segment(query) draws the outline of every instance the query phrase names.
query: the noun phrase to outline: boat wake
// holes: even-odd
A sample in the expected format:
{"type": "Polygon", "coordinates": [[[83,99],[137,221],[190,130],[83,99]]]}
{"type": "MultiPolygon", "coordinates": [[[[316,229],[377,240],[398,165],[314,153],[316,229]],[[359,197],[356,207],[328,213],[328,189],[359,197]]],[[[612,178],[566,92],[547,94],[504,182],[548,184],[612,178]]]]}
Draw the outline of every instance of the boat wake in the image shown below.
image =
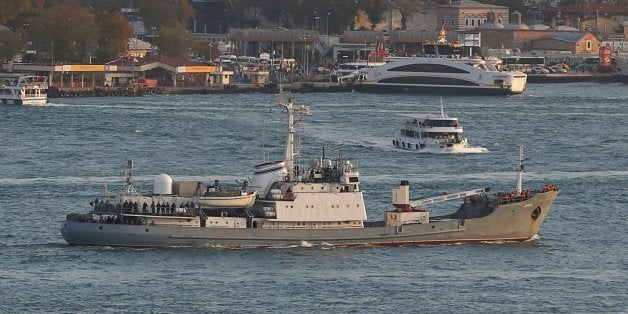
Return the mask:
{"type": "Polygon", "coordinates": [[[450,150],[451,149],[438,149],[426,148],[418,150],[412,150],[392,148],[396,151],[406,151],[414,153],[438,154],[474,154],[487,153],[490,151],[483,147],[467,147],[463,148],[458,148],[450,150]]]}

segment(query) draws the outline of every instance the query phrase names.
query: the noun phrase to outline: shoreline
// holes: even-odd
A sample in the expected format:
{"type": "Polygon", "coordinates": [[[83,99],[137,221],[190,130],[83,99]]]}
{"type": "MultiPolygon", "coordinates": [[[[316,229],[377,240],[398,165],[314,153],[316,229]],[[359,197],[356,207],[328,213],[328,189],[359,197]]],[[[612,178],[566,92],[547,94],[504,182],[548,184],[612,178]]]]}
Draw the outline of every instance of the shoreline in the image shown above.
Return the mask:
{"type": "MultiPolygon", "coordinates": [[[[52,87],[49,91],[48,98],[85,97],[122,96],[141,96],[147,94],[235,94],[258,93],[276,93],[279,91],[278,84],[272,83],[261,85],[240,83],[235,83],[218,87],[159,87],[146,91],[131,90],[125,87],[121,87],[116,89],[107,89],[99,87],[69,88],[62,88],[52,87]]],[[[527,82],[530,84],[583,82],[602,83],[622,82],[622,78],[619,74],[609,73],[585,73],[581,74],[529,74],[527,82]]],[[[302,82],[283,83],[283,88],[288,91],[295,93],[327,93],[350,92],[354,90],[354,84],[343,84],[327,82],[321,82],[306,81],[302,82]]]]}

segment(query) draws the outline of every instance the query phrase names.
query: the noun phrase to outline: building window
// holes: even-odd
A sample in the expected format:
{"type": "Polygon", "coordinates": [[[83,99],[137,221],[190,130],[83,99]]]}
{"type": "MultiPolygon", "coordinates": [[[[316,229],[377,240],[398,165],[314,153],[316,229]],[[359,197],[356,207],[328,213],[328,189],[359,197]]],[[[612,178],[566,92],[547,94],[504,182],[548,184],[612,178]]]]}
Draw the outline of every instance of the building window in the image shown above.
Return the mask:
{"type": "Polygon", "coordinates": [[[475,25],[475,21],[473,18],[471,21],[471,26],[474,27],[475,25]]]}
{"type": "Polygon", "coordinates": [[[586,41],[586,44],[587,50],[591,50],[592,48],[592,41],[586,41]]]}
{"type": "Polygon", "coordinates": [[[453,18],[451,21],[451,25],[452,27],[455,26],[455,21],[453,18]]]}
{"type": "Polygon", "coordinates": [[[441,25],[445,25],[445,19],[443,18],[441,18],[441,25]]]}
{"type": "Polygon", "coordinates": [[[498,18],[497,23],[501,24],[503,22],[501,21],[503,20],[499,19],[498,18]]]}
{"type": "Polygon", "coordinates": [[[467,19],[465,19],[465,26],[468,27],[469,25],[469,20],[467,19]]]}

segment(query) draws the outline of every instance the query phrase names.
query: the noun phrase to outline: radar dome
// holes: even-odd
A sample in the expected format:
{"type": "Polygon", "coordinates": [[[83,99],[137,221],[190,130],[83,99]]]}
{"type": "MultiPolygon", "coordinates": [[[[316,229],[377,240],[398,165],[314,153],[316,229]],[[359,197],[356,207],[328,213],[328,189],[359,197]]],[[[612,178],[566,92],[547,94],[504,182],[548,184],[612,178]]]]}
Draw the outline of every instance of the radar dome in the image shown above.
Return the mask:
{"type": "Polygon", "coordinates": [[[171,177],[168,175],[163,173],[154,178],[154,194],[159,195],[168,195],[172,194],[172,185],[173,181],[171,177]]]}

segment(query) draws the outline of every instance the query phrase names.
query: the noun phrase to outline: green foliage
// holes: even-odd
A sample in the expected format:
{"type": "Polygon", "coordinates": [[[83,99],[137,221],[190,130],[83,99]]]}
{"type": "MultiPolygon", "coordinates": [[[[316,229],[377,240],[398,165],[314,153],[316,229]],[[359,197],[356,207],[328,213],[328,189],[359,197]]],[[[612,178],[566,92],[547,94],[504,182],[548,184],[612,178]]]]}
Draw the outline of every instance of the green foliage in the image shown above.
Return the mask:
{"type": "Polygon", "coordinates": [[[26,43],[19,34],[7,29],[4,30],[0,29],[0,62],[12,60],[15,55],[26,48],[26,43]]]}
{"type": "Polygon", "coordinates": [[[174,27],[179,24],[182,25],[186,25],[194,15],[194,11],[189,0],[135,0],[135,8],[139,9],[139,13],[142,17],[147,28],[165,26],[174,27]]]}
{"type": "Polygon", "coordinates": [[[132,36],[132,31],[131,27],[127,22],[125,18],[118,13],[99,12],[96,16],[99,31],[98,36],[98,47],[96,53],[99,61],[104,62],[114,59],[125,53],[128,49],[128,41],[132,36]]]}
{"type": "Polygon", "coordinates": [[[379,23],[384,20],[384,12],[388,9],[382,0],[361,0],[357,3],[359,3],[360,7],[363,11],[367,13],[368,19],[371,24],[372,29],[374,29],[375,25],[379,23]]]}
{"type": "Polygon", "coordinates": [[[185,26],[181,24],[176,24],[171,26],[162,26],[159,30],[159,36],[156,40],[157,44],[160,49],[160,54],[169,56],[182,57],[186,58],[190,56],[190,47],[195,43],[189,37],[185,26]]]}

